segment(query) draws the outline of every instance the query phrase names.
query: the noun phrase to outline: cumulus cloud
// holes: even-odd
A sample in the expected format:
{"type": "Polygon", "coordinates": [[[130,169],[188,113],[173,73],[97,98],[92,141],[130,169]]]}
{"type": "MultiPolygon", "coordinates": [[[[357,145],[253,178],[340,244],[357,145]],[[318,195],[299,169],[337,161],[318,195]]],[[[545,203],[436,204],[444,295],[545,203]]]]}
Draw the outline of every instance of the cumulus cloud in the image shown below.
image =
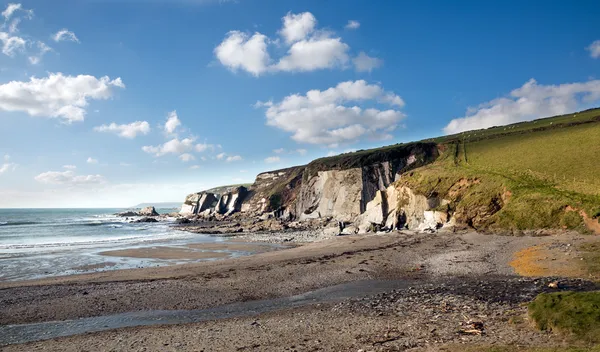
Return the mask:
{"type": "Polygon", "coordinates": [[[283,148],[281,148],[273,150],[274,153],[279,154],[285,153],[287,151],[283,148]]]}
{"type": "Polygon", "coordinates": [[[174,138],[169,141],[163,144],[155,146],[143,146],[142,149],[145,153],[153,154],[158,157],[168,154],[173,154],[180,155],[193,150],[195,146],[194,143],[195,142],[194,138],[186,138],[181,140],[177,138],[174,138]]]}
{"type": "Polygon", "coordinates": [[[25,49],[27,42],[26,40],[18,36],[13,36],[8,33],[0,31],[0,41],[2,45],[2,53],[12,58],[17,52],[21,52],[25,49]]]}
{"type": "Polygon", "coordinates": [[[264,159],[265,163],[276,163],[281,161],[280,157],[278,156],[272,156],[264,159]]]}
{"type": "Polygon", "coordinates": [[[323,91],[315,90],[308,91],[305,95],[295,94],[287,96],[281,102],[259,102],[254,106],[266,108],[267,125],[275,127],[291,133],[294,140],[303,143],[332,145],[340,143],[352,143],[364,138],[375,140],[388,139],[393,137],[389,134],[405,116],[398,108],[404,107],[404,100],[392,92],[385,91],[379,84],[369,84],[364,80],[341,82],[336,86],[323,91]],[[357,105],[362,103],[376,104],[389,106],[385,111],[374,107],[362,108],[357,105]]]}
{"type": "Polygon", "coordinates": [[[590,53],[590,56],[593,58],[600,58],[600,40],[597,40],[592,43],[586,48],[590,53]]]}
{"type": "Polygon", "coordinates": [[[250,37],[246,34],[239,31],[230,31],[225,38],[214,50],[215,55],[221,64],[233,71],[244,70],[256,76],[258,76],[266,71],[270,61],[270,57],[267,48],[268,39],[264,34],[256,33],[250,37]]]}
{"type": "Polygon", "coordinates": [[[88,75],[66,76],[61,73],[50,73],[48,77],[42,78],[31,77],[29,81],[13,81],[0,85],[0,110],[12,112],[18,111],[25,112],[30,115],[61,119],[64,123],[71,123],[77,121],[83,121],[86,114],[86,108],[89,104],[89,100],[105,100],[112,97],[115,88],[126,88],[121,79],[117,78],[112,80],[106,76],[99,78],[88,75]]]}
{"type": "Polygon", "coordinates": [[[226,153],[221,153],[217,155],[216,158],[216,159],[221,160],[225,158],[226,157],[226,153]]]}
{"type": "Polygon", "coordinates": [[[104,177],[100,175],[76,175],[71,169],[66,171],[50,171],[42,173],[36,176],[35,180],[41,183],[47,184],[64,185],[74,185],[97,184],[103,183],[106,181],[104,177]]]}
{"type": "Polygon", "coordinates": [[[581,109],[600,101],[600,80],[592,80],[585,82],[569,83],[557,85],[547,85],[539,84],[535,79],[531,79],[522,86],[510,92],[509,96],[498,98],[468,109],[464,117],[453,119],[444,129],[445,134],[450,134],[525,121],[543,117],[570,113],[581,109]]]}
{"type": "Polygon", "coordinates": [[[309,12],[305,12],[300,14],[295,14],[289,13],[282,18],[283,26],[280,32],[286,43],[290,44],[304,39],[314,31],[317,21],[313,14],[309,12]]]}
{"type": "MultiPolygon", "coordinates": [[[[214,50],[215,55],[221,64],[233,71],[243,70],[257,77],[266,72],[297,72],[336,68],[347,68],[350,60],[350,47],[339,37],[332,32],[316,28],[317,21],[314,15],[308,12],[298,14],[287,13],[282,19],[282,27],[278,32],[283,40],[283,46],[286,50],[285,54],[278,58],[272,59],[269,50],[269,45],[281,48],[280,39],[270,39],[265,35],[257,32],[251,36],[240,31],[230,31],[225,38],[214,50]]],[[[381,62],[367,56],[368,60],[363,57],[358,58],[359,67],[369,66],[369,70],[379,66],[381,62]]]]}
{"type": "Polygon", "coordinates": [[[108,132],[116,134],[121,137],[126,138],[133,139],[139,134],[147,135],[150,131],[150,124],[146,121],[136,121],[128,124],[120,124],[112,123],[108,125],[103,125],[95,127],[94,126],[94,130],[98,132],[108,132]]]}
{"type": "Polygon", "coordinates": [[[296,152],[301,155],[305,155],[307,154],[307,150],[305,149],[297,149],[296,152]]]}
{"type": "Polygon", "coordinates": [[[200,152],[200,153],[209,150],[214,151],[215,149],[221,147],[210,144],[204,143],[200,143],[195,145],[195,151],[200,152]]]}
{"type": "Polygon", "coordinates": [[[52,38],[55,42],[66,41],[70,41],[74,42],[79,43],[79,39],[77,37],[74,32],[70,31],[65,28],[60,30],[52,36],[52,38]]]}
{"type": "Polygon", "coordinates": [[[183,162],[187,162],[195,160],[195,159],[194,155],[188,153],[184,153],[179,156],[179,159],[183,161],[183,162]]]}
{"type": "Polygon", "coordinates": [[[173,134],[177,128],[177,127],[181,125],[181,123],[179,119],[176,111],[173,111],[168,113],[167,120],[164,126],[164,128],[165,132],[169,134],[173,134]]]}
{"type": "Polygon", "coordinates": [[[349,58],[348,54],[349,46],[342,42],[341,38],[330,37],[326,35],[302,40],[293,44],[288,51],[288,54],[280,59],[278,63],[273,68],[274,70],[291,72],[296,71],[311,71],[329,68],[342,67],[348,62],[349,58]]]}
{"type": "Polygon", "coordinates": [[[94,158],[90,157],[87,157],[89,158],[85,161],[89,164],[98,164],[98,160],[94,158]]]}
{"type": "Polygon", "coordinates": [[[75,165],[63,165],[63,168],[70,170],[73,170],[77,168],[75,165]]]}
{"type": "Polygon", "coordinates": [[[360,26],[360,22],[355,20],[349,20],[345,27],[347,29],[358,29],[360,26]]]}
{"type": "Polygon", "coordinates": [[[240,161],[244,159],[239,155],[234,155],[232,156],[228,156],[226,159],[227,163],[228,162],[240,161]]]}
{"type": "Polygon", "coordinates": [[[361,72],[370,72],[374,69],[382,66],[383,62],[382,60],[377,58],[368,56],[365,52],[360,52],[358,56],[352,59],[354,66],[356,71],[361,72]]]}

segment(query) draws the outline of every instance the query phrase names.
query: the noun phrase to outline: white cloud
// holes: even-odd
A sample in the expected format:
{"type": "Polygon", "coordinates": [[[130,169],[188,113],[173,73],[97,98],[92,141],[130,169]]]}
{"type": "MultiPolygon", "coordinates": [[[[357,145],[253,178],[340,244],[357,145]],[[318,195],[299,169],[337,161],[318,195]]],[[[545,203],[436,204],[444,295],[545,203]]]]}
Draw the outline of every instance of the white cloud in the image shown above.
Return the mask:
{"type": "Polygon", "coordinates": [[[194,155],[188,153],[184,153],[179,156],[179,159],[183,161],[183,162],[187,162],[195,160],[195,159],[194,155]]]}
{"type": "Polygon", "coordinates": [[[194,138],[187,138],[180,140],[177,138],[173,138],[173,139],[161,145],[155,146],[145,146],[141,148],[145,153],[153,154],[158,157],[168,154],[176,154],[180,155],[187,152],[191,151],[194,147],[194,138]]]}
{"type": "Polygon", "coordinates": [[[45,78],[39,78],[31,77],[29,81],[13,81],[0,85],[0,110],[12,112],[21,111],[33,116],[41,116],[61,119],[66,123],[71,123],[75,121],[83,121],[85,116],[89,100],[105,100],[112,97],[114,88],[126,88],[121,79],[117,78],[112,80],[106,76],[99,78],[89,75],[65,76],[61,73],[51,73],[45,78]]]}
{"type": "Polygon", "coordinates": [[[222,42],[214,49],[214,53],[221,63],[232,71],[236,71],[240,69],[244,70],[256,76],[266,71],[270,61],[270,57],[267,48],[268,37],[259,33],[256,33],[250,37],[246,34],[239,31],[230,31],[222,42]]]}
{"type": "Polygon", "coordinates": [[[66,41],[70,41],[74,42],[79,43],[79,39],[76,36],[74,32],[70,31],[65,28],[66,29],[62,29],[52,36],[52,38],[55,42],[66,41]]]}
{"type": "Polygon", "coordinates": [[[479,129],[525,121],[543,117],[570,113],[600,101],[600,80],[593,80],[585,82],[571,83],[556,85],[539,85],[535,79],[531,79],[522,86],[512,91],[509,96],[495,99],[468,109],[464,117],[454,119],[444,128],[444,132],[448,134],[458,133],[469,130],[479,129]]]}
{"type": "Polygon", "coordinates": [[[38,52],[36,55],[29,56],[28,58],[29,62],[33,65],[36,65],[40,63],[43,57],[47,52],[52,51],[52,48],[51,48],[44,43],[42,42],[37,42],[38,52]]]}
{"type": "Polygon", "coordinates": [[[233,156],[228,156],[226,159],[227,163],[228,162],[240,161],[244,159],[239,155],[235,155],[233,156]]]}
{"type": "Polygon", "coordinates": [[[22,6],[19,2],[18,4],[14,3],[9,3],[7,7],[2,13],[2,16],[6,19],[4,20],[9,20],[13,13],[20,9],[21,9],[22,6]]]}
{"type": "Polygon", "coordinates": [[[280,32],[286,43],[290,44],[304,39],[314,31],[317,21],[313,14],[309,12],[305,12],[300,14],[295,14],[289,13],[282,18],[283,26],[280,32]]]}
{"type": "Polygon", "coordinates": [[[120,162],[119,165],[124,167],[128,167],[132,165],[130,163],[120,162]]]}
{"type": "Polygon", "coordinates": [[[226,153],[221,153],[217,155],[216,158],[216,159],[221,160],[225,158],[226,157],[226,153]]]}
{"type": "Polygon", "coordinates": [[[73,170],[77,168],[75,165],[63,165],[63,168],[71,170],[73,170]]]}
{"type": "Polygon", "coordinates": [[[307,150],[305,149],[297,149],[296,152],[301,155],[305,155],[307,154],[307,150]]]}
{"type": "Polygon", "coordinates": [[[122,137],[131,139],[135,138],[139,134],[147,135],[150,131],[150,124],[146,121],[137,121],[127,124],[122,124],[118,125],[114,122],[108,125],[103,125],[94,127],[94,131],[101,132],[107,132],[114,133],[122,137]]]}
{"type": "Polygon", "coordinates": [[[192,169],[198,169],[202,166],[198,165],[193,165],[188,168],[192,169]]]}
{"type": "Polygon", "coordinates": [[[30,18],[33,16],[33,10],[24,9],[20,3],[9,3],[6,9],[0,14],[4,17],[5,21],[8,21],[17,11],[21,11],[26,12],[26,16],[30,18]]]}
{"type": "Polygon", "coordinates": [[[275,70],[286,71],[310,71],[328,68],[342,67],[348,62],[349,58],[348,54],[349,46],[342,42],[341,38],[334,38],[327,35],[318,36],[296,42],[289,48],[287,56],[281,58],[279,62],[274,67],[275,70]]]}
{"type": "Polygon", "coordinates": [[[360,22],[355,20],[349,20],[345,27],[347,29],[358,29],[360,26],[360,22]]]}
{"type": "Polygon", "coordinates": [[[16,169],[17,165],[13,163],[2,163],[4,164],[0,164],[0,174],[2,174],[9,171],[13,171],[16,169]]]}
{"type": "Polygon", "coordinates": [[[374,69],[382,66],[383,62],[381,59],[376,58],[368,56],[365,52],[360,52],[358,56],[352,59],[356,71],[361,72],[370,72],[374,69]]]}
{"type": "Polygon", "coordinates": [[[329,145],[340,143],[352,143],[364,138],[380,140],[392,138],[389,132],[395,128],[405,115],[395,108],[404,107],[404,101],[392,92],[385,91],[379,84],[368,84],[365,80],[341,82],[336,86],[323,91],[315,90],[308,91],[305,95],[294,94],[286,97],[278,103],[268,102],[258,102],[256,106],[262,106],[267,108],[266,112],[267,124],[292,133],[292,137],[296,142],[329,145]],[[354,104],[367,103],[376,103],[388,105],[391,109],[381,110],[371,107],[364,109],[354,104]]]}
{"type": "Polygon", "coordinates": [[[10,57],[12,57],[18,52],[24,51],[26,46],[27,42],[26,40],[22,38],[17,36],[13,36],[8,33],[0,31],[0,41],[2,44],[2,53],[10,57]]]}
{"type": "Polygon", "coordinates": [[[272,156],[264,159],[265,163],[276,163],[281,161],[281,158],[278,156],[272,156]]]}
{"type": "Polygon", "coordinates": [[[273,150],[274,153],[279,154],[285,153],[286,150],[284,148],[281,148],[273,150]]]}
{"type": "MultiPolygon", "coordinates": [[[[282,27],[278,32],[283,39],[283,46],[278,39],[269,39],[266,35],[257,32],[252,35],[239,31],[231,31],[227,33],[224,39],[214,50],[215,55],[221,64],[233,71],[244,70],[255,76],[268,72],[298,72],[337,68],[347,68],[350,60],[349,52],[350,48],[342,39],[330,31],[316,29],[317,20],[309,11],[298,14],[287,13],[282,19],[282,27]],[[279,53],[281,47],[286,49],[286,54],[273,60],[269,52],[269,45],[276,47],[279,53]]],[[[368,57],[364,53],[356,58],[356,67],[368,71],[381,65],[381,60],[368,57]]]]}
{"type": "Polygon", "coordinates": [[[76,175],[73,171],[70,170],[66,171],[50,171],[42,173],[36,176],[35,180],[41,183],[47,184],[68,185],[100,184],[106,181],[104,177],[100,175],[76,175]]]}
{"type": "Polygon", "coordinates": [[[220,148],[220,146],[216,146],[211,144],[203,143],[199,143],[198,145],[197,143],[194,149],[198,152],[203,152],[209,150],[213,151],[217,148],[220,148]]]}
{"type": "Polygon", "coordinates": [[[600,40],[597,40],[592,43],[586,48],[590,53],[590,56],[593,58],[600,58],[600,40]]]}
{"type": "Polygon", "coordinates": [[[89,164],[98,164],[98,160],[91,157],[87,157],[89,158],[85,161],[89,164]]]}
{"type": "Polygon", "coordinates": [[[177,128],[177,127],[181,125],[181,123],[179,119],[176,111],[173,111],[168,113],[167,120],[164,126],[165,132],[169,134],[173,134],[177,128]]]}
{"type": "Polygon", "coordinates": [[[247,170],[244,169],[240,170],[240,173],[246,173],[249,171],[247,170]]]}

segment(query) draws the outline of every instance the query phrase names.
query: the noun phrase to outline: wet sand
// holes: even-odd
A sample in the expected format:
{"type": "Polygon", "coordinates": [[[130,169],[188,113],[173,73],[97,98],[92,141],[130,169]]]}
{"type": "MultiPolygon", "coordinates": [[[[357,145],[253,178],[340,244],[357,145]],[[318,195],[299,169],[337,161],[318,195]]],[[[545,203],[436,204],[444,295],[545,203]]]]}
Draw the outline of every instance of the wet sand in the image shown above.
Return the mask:
{"type": "Polygon", "coordinates": [[[156,247],[134,248],[118,250],[100,252],[99,255],[118,257],[147,258],[152,259],[175,260],[188,260],[215,259],[228,257],[232,254],[224,252],[203,251],[180,247],[165,247],[160,246],[156,247]]]}

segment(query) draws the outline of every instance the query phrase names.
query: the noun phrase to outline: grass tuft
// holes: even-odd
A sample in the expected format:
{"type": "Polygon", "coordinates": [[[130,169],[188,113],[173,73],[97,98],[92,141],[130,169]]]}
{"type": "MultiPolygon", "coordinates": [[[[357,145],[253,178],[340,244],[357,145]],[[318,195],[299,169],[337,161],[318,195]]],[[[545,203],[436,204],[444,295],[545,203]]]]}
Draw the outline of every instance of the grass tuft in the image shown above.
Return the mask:
{"type": "Polygon", "coordinates": [[[530,303],[528,308],[529,314],[539,329],[546,331],[553,331],[569,335],[581,341],[585,342],[596,343],[600,342],[600,291],[594,291],[590,292],[561,292],[538,295],[534,301],[530,303]]]}

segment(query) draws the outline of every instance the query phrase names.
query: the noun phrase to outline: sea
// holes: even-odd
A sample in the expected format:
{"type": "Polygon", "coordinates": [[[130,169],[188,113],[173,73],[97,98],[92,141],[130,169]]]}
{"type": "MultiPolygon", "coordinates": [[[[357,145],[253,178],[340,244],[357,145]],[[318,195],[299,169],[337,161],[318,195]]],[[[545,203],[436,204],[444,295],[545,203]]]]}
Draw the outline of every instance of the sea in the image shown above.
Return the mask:
{"type": "MultiPolygon", "coordinates": [[[[103,256],[98,253],[111,250],[143,247],[164,246],[181,246],[192,243],[207,243],[223,241],[223,238],[180,231],[173,228],[175,218],[167,218],[157,223],[130,223],[134,218],[117,217],[113,215],[126,209],[0,209],[0,281],[13,281],[109,270],[171,265],[188,262],[187,260],[163,260],[148,258],[111,257],[103,256]]],[[[173,209],[156,209],[161,214],[176,211],[173,209]]],[[[240,255],[245,253],[230,253],[234,255],[240,255]]]]}

